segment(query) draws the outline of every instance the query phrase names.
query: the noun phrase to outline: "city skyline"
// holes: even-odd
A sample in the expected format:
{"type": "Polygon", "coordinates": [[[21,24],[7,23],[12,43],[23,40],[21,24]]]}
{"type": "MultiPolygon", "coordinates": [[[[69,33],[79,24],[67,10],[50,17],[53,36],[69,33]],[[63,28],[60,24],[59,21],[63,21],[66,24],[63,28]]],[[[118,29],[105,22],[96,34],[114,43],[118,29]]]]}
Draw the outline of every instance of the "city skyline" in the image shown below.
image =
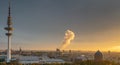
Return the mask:
{"type": "MultiPolygon", "coordinates": [[[[120,1],[106,0],[107,1],[102,0],[98,1],[91,0],[93,1],[85,0],[59,0],[60,1],[52,0],[35,0],[37,1],[31,0],[19,0],[21,1],[16,0],[12,0],[11,5],[11,12],[12,20],[14,24],[13,26],[15,29],[13,34],[12,45],[12,49],[18,49],[21,47],[22,49],[29,50],[55,50],[56,48],[60,48],[60,47],[62,44],[66,30],[70,30],[74,32],[75,34],[75,38],[71,43],[66,49],[77,50],[90,50],[94,51],[100,49],[98,50],[106,51],[110,50],[115,51],[120,51],[120,5],[120,1]]],[[[1,0],[0,3],[0,22],[0,32],[1,30],[0,37],[0,49],[6,49],[7,47],[7,37],[4,35],[6,31],[5,32],[3,28],[6,26],[8,10],[8,0],[1,0]]]]}

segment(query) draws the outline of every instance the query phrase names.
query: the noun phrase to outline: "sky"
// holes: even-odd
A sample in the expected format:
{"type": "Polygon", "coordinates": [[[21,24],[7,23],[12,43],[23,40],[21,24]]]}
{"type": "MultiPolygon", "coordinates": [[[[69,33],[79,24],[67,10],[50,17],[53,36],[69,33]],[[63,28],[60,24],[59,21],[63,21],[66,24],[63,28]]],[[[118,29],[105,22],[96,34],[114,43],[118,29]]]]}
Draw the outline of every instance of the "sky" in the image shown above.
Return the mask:
{"type": "MultiPolygon", "coordinates": [[[[22,49],[29,50],[55,50],[56,48],[60,48],[63,42],[65,33],[66,30],[70,30],[75,33],[75,39],[73,40],[72,41],[70,45],[65,48],[65,50],[71,49],[72,50],[86,50],[86,51],[90,50],[94,51],[99,50],[106,51],[110,50],[115,51],[120,51],[120,3],[119,5],[120,1],[118,0],[11,0],[11,13],[13,25],[14,29],[12,39],[12,49],[18,49],[21,47],[22,49]]],[[[0,0],[0,49],[6,49],[7,47],[7,38],[5,35],[6,31],[3,29],[8,25],[6,25],[8,13],[8,0],[0,0]]]]}

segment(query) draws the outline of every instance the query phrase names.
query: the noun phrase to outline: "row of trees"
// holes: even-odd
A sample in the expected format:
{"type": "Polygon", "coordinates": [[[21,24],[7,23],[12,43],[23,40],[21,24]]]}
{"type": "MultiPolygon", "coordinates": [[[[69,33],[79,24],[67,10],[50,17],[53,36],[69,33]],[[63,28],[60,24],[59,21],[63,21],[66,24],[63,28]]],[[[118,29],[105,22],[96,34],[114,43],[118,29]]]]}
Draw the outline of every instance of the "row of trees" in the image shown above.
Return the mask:
{"type": "MultiPolygon", "coordinates": [[[[39,63],[27,64],[30,65],[120,65],[119,63],[116,63],[108,61],[95,62],[90,60],[86,60],[88,61],[82,61],[70,63],[61,63],[63,64],[57,63],[45,64],[37,64],[39,63]]],[[[1,63],[0,64],[1,65],[24,65],[17,62],[15,62],[7,63],[3,62],[1,63]]]]}

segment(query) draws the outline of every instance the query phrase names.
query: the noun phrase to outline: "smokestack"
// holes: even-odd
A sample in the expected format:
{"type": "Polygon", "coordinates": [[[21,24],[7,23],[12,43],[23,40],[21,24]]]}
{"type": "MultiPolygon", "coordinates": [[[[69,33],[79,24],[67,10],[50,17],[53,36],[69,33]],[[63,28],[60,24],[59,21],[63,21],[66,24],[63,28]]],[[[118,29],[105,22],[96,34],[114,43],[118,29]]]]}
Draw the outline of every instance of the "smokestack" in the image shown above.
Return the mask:
{"type": "Polygon", "coordinates": [[[62,50],[66,48],[71,42],[73,40],[74,40],[75,35],[74,32],[70,31],[72,30],[67,30],[65,33],[64,39],[62,45],[60,49],[62,49],[62,50]]]}

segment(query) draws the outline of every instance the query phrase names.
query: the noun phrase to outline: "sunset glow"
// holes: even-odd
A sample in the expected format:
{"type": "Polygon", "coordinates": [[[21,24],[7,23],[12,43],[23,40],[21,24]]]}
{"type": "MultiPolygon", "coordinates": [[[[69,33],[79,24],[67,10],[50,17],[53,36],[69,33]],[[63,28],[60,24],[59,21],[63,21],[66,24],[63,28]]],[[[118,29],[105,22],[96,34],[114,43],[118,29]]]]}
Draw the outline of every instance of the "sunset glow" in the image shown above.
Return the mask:
{"type": "MultiPolygon", "coordinates": [[[[12,32],[14,33],[12,39],[12,49],[18,49],[21,47],[22,49],[29,50],[56,50],[56,48],[60,48],[64,43],[71,42],[66,46],[65,46],[63,50],[75,50],[94,51],[98,50],[107,51],[115,51],[120,52],[120,5],[119,3],[120,1],[109,1],[101,0],[97,1],[85,0],[87,1],[81,0],[59,0],[55,1],[51,0],[29,0],[29,2],[26,0],[13,0],[11,3],[11,10],[12,8],[11,14],[13,18],[12,19],[12,20],[14,24],[13,27],[16,29],[12,32]],[[66,30],[70,30],[71,31],[75,34],[74,38],[67,41],[64,39],[66,30]]],[[[6,26],[7,7],[8,5],[7,0],[1,0],[0,3],[0,15],[0,32],[0,49],[6,49],[7,42],[6,41],[7,37],[4,34],[7,32],[2,29],[6,26]]]]}

